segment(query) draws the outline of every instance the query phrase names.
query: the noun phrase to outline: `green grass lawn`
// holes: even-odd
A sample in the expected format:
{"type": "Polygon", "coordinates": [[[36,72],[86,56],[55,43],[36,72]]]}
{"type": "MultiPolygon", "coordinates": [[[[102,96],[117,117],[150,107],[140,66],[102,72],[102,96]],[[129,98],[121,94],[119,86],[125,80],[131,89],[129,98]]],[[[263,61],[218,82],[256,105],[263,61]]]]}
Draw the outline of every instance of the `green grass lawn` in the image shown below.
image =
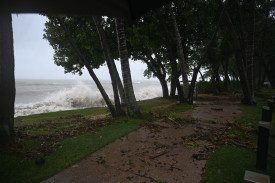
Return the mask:
{"type": "Polygon", "coordinates": [[[269,158],[268,161],[267,170],[265,171],[258,170],[255,166],[256,162],[256,153],[250,150],[243,148],[231,146],[220,146],[212,152],[206,166],[203,182],[208,183],[243,183],[243,181],[245,170],[249,170],[269,175],[271,176],[271,182],[275,182],[275,158],[269,158]]]}
{"type": "Polygon", "coordinates": [[[94,152],[121,137],[139,128],[144,124],[154,119],[161,118],[167,116],[172,112],[177,113],[183,112],[193,107],[192,105],[179,105],[175,99],[167,99],[158,98],[144,101],[139,101],[139,105],[144,116],[144,119],[134,119],[125,117],[111,118],[106,107],[56,112],[19,117],[15,118],[15,124],[16,138],[15,143],[7,147],[0,147],[0,182],[6,183],[11,182],[39,182],[49,177],[74,164],[94,152]],[[36,158],[45,158],[45,163],[38,165],[35,162],[36,158]]]}
{"type": "MultiPolygon", "coordinates": [[[[274,130],[275,116],[273,113],[273,119],[271,132],[269,142],[269,153],[267,169],[265,172],[256,168],[256,149],[250,149],[232,146],[219,146],[210,154],[210,158],[207,162],[206,168],[204,173],[203,182],[208,183],[242,183],[245,171],[246,170],[254,171],[268,175],[271,177],[271,182],[275,183],[275,135],[274,130]]],[[[251,143],[256,147],[257,143],[257,127],[258,122],[261,118],[261,108],[263,105],[267,105],[266,101],[271,95],[275,94],[275,90],[269,89],[265,89],[260,92],[256,92],[255,94],[257,102],[257,106],[250,106],[240,105],[240,107],[242,114],[235,122],[236,124],[241,125],[246,128],[251,129],[252,133],[248,134],[244,134],[239,128],[231,131],[240,136],[251,143]]]]}
{"type": "Polygon", "coordinates": [[[54,174],[84,158],[86,156],[92,153],[119,138],[139,128],[141,120],[131,119],[131,122],[125,123],[121,123],[108,126],[104,127],[96,133],[89,133],[78,136],[71,138],[67,138],[61,141],[59,147],[56,151],[45,157],[45,163],[41,165],[36,165],[34,159],[30,158],[21,158],[17,156],[1,152],[0,155],[1,157],[0,162],[1,166],[0,171],[0,182],[38,182],[54,174]]]}

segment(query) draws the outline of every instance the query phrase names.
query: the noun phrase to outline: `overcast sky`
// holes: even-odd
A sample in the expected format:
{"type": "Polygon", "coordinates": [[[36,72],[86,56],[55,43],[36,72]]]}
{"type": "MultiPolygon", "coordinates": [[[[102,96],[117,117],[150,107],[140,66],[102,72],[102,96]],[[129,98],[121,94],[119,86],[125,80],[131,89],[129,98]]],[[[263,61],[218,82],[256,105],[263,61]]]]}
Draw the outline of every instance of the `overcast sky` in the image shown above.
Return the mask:
{"type": "MultiPolygon", "coordinates": [[[[91,79],[91,78],[85,69],[83,76],[74,75],[70,73],[64,75],[64,69],[55,65],[53,60],[53,56],[54,52],[52,47],[49,45],[48,41],[43,39],[44,28],[44,24],[47,20],[47,18],[43,16],[36,14],[12,14],[13,24],[14,45],[15,59],[15,78],[18,79],[91,79]]],[[[143,76],[143,72],[146,68],[146,65],[140,62],[130,61],[130,65],[132,74],[132,80],[147,80],[143,76]]],[[[102,66],[99,70],[94,70],[100,80],[109,80],[110,78],[106,66],[102,66]]],[[[121,63],[117,63],[118,70],[121,74],[120,64],[121,63]]]]}

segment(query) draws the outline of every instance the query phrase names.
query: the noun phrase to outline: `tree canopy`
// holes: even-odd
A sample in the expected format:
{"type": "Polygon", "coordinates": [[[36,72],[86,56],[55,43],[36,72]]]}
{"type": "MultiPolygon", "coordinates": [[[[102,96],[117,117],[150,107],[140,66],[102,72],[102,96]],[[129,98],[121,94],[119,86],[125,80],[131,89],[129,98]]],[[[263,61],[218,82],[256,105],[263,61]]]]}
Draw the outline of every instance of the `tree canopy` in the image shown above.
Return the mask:
{"type": "MultiPolygon", "coordinates": [[[[144,76],[158,78],[162,87],[164,97],[169,97],[168,86],[167,82],[171,82],[170,91],[170,96],[175,96],[176,87],[179,94],[183,92],[180,86],[180,79],[187,78],[193,77],[192,81],[196,81],[197,75],[203,67],[204,73],[200,77],[211,78],[214,93],[220,93],[219,81],[224,80],[224,84],[227,90],[231,80],[240,80],[242,84],[243,95],[247,97],[246,103],[251,103],[253,99],[253,89],[261,87],[263,82],[267,79],[274,88],[274,72],[270,72],[274,67],[274,2],[268,1],[255,1],[255,4],[249,0],[239,1],[212,1],[188,0],[186,1],[179,1],[156,10],[151,11],[134,21],[129,21],[125,23],[125,28],[128,53],[128,58],[135,60],[140,60],[147,64],[147,68],[144,72],[144,76]],[[171,14],[175,16],[176,27],[179,33],[179,37],[176,36],[175,27],[171,14]],[[178,44],[178,39],[182,48],[182,59],[179,57],[178,44]],[[251,32],[251,27],[255,27],[255,30],[251,32]],[[256,17],[251,21],[251,16],[256,17]],[[185,64],[184,68],[180,65],[185,64]],[[181,72],[183,68],[185,71],[181,72]]],[[[72,36],[75,42],[88,60],[92,68],[96,69],[106,61],[102,52],[99,38],[92,17],[86,16],[63,16],[64,21],[72,31],[72,36]]],[[[78,58],[72,51],[54,20],[49,15],[49,20],[46,25],[44,38],[48,39],[55,51],[54,61],[58,65],[64,67],[65,72],[71,72],[81,74],[82,65],[78,62],[78,58]]],[[[104,17],[103,28],[108,40],[114,60],[118,58],[117,40],[114,19],[109,17],[104,17]]],[[[192,86],[188,93],[192,93],[192,86]]],[[[191,101],[192,104],[192,96],[189,96],[191,101]]],[[[189,81],[185,79],[185,83],[189,81]]]]}

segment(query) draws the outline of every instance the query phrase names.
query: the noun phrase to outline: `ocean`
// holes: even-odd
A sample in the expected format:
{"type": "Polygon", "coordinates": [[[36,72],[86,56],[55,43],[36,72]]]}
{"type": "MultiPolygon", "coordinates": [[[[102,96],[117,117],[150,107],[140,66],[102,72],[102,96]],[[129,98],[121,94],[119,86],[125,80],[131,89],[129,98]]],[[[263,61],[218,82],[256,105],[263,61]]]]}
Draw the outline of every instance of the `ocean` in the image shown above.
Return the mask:
{"type": "MultiPolygon", "coordinates": [[[[27,115],[43,113],[76,109],[95,107],[102,107],[106,105],[100,93],[95,84],[92,80],[41,80],[21,79],[16,79],[15,117],[27,115]]],[[[144,81],[133,81],[133,83],[135,94],[137,100],[144,100],[162,96],[162,91],[160,83],[158,81],[150,80],[146,80],[144,81]]],[[[110,98],[113,102],[113,93],[111,83],[111,81],[100,81],[110,98]]]]}

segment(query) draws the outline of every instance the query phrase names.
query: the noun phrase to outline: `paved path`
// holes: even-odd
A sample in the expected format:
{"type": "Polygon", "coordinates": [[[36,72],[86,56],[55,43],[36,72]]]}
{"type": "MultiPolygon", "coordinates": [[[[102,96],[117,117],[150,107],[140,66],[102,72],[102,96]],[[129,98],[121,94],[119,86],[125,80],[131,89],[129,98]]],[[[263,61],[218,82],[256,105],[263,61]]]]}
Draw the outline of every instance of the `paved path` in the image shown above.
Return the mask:
{"type": "Polygon", "coordinates": [[[201,181],[203,172],[208,156],[211,144],[207,139],[200,138],[190,139],[198,134],[208,133],[210,129],[217,129],[224,128],[226,123],[231,123],[240,113],[237,105],[231,100],[226,97],[218,97],[206,98],[210,96],[202,96],[203,101],[197,102],[196,106],[193,110],[187,111],[181,114],[184,118],[189,119],[187,124],[183,125],[176,125],[163,121],[157,121],[148,126],[145,126],[136,131],[131,133],[126,136],[121,138],[92,154],[88,157],[43,182],[44,183],[54,182],[63,183],[86,182],[93,183],[123,183],[130,182],[139,183],[162,182],[172,183],[176,182],[185,183],[198,183],[201,181]]]}

